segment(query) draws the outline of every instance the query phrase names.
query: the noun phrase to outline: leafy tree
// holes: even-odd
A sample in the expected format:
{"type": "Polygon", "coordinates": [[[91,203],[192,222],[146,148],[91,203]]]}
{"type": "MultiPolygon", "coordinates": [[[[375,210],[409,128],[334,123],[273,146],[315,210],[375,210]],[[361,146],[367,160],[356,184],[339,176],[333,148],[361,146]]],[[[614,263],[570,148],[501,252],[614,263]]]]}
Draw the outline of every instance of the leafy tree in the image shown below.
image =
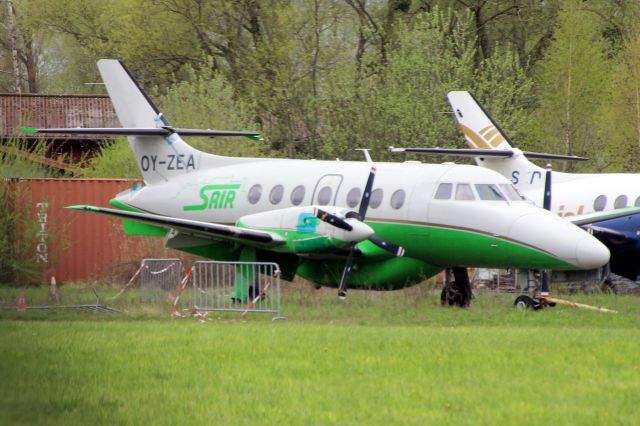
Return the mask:
{"type": "MultiPolygon", "coordinates": [[[[602,114],[606,100],[610,99],[609,74],[610,65],[605,56],[605,46],[596,17],[581,7],[581,2],[577,0],[568,0],[559,14],[558,23],[552,42],[540,64],[538,76],[538,96],[540,105],[535,114],[535,123],[531,131],[531,148],[571,155],[584,155],[603,162],[607,161],[598,147],[604,144],[602,129],[598,127],[597,117],[602,114]]],[[[566,170],[573,171],[575,164],[569,163],[566,170]]]]}
{"type": "MultiPolygon", "coordinates": [[[[159,104],[168,120],[179,127],[230,130],[260,131],[260,125],[256,122],[254,112],[256,107],[252,104],[235,98],[233,88],[221,73],[212,71],[197,72],[189,67],[186,71],[187,78],[171,86],[166,95],[159,99],[159,104]]],[[[253,156],[267,154],[268,150],[266,143],[235,137],[233,138],[189,138],[188,143],[204,151],[211,152],[221,155],[242,156],[253,156]]]]}
{"type": "MultiPolygon", "coordinates": [[[[482,102],[493,108],[497,118],[507,118],[507,128],[521,128],[527,117],[523,112],[523,100],[530,97],[531,86],[515,55],[505,49],[499,49],[491,59],[483,61],[481,68],[475,69],[475,39],[471,14],[461,12],[443,11],[435,7],[430,13],[419,16],[412,22],[397,25],[395,42],[387,66],[379,76],[373,76],[352,90],[335,90],[336,96],[328,101],[334,108],[334,113],[327,116],[331,126],[327,126],[323,135],[326,139],[325,152],[328,157],[360,158],[360,154],[354,153],[352,148],[363,147],[375,149],[375,159],[399,159],[386,152],[387,146],[461,147],[462,138],[446,100],[446,94],[453,90],[468,90],[476,94],[482,102]]],[[[343,79],[340,84],[348,88],[348,80],[343,79]]]]}
{"type": "Polygon", "coordinates": [[[640,159],[640,33],[626,43],[619,56],[619,60],[614,69],[612,101],[605,118],[606,124],[607,141],[610,148],[612,163],[609,168],[613,170],[638,171],[638,159],[640,159]]]}
{"type": "Polygon", "coordinates": [[[82,169],[80,176],[87,178],[103,178],[107,177],[116,178],[140,178],[140,172],[133,154],[128,142],[123,138],[118,138],[114,143],[104,144],[98,154],[90,160],[88,167],[82,169]]]}

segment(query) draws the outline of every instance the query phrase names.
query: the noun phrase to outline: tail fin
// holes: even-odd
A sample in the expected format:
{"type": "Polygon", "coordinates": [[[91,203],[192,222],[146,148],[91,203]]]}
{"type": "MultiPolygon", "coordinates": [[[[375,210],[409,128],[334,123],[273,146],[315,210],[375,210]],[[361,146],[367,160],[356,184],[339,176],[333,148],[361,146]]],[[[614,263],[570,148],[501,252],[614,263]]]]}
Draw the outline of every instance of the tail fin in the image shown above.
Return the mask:
{"type": "MultiPolygon", "coordinates": [[[[142,135],[128,136],[128,140],[136,158],[137,164],[144,179],[147,184],[161,183],[194,171],[206,166],[213,166],[222,161],[226,158],[200,152],[189,145],[177,134],[170,131],[168,135],[142,135]]],[[[128,128],[159,128],[169,126],[168,122],[121,61],[117,60],[102,59],[98,61],[98,67],[117,115],[123,127],[128,128]]]]}
{"type": "Polygon", "coordinates": [[[132,128],[139,127],[144,128],[168,126],[169,124],[156,106],[141,87],[123,63],[119,60],[101,59],[97,64],[101,75],[122,126],[126,128],[130,127],[132,128]]]}
{"type": "Polygon", "coordinates": [[[478,165],[489,168],[502,174],[509,179],[520,189],[525,191],[543,186],[544,170],[529,161],[494,120],[488,113],[470,93],[465,91],[448,92],[448,99],[457,120],[465,136],[467,144],[473,149],[490,150],[512,150],[513,156],[501,158],[475,158],[478,165]]]}
{"type": "Polygon", "coordinates": [[[507,149],[516,147],[513,142],[470,93],[465,91],[454,91],[448,93],[448,99],[451,106],[454,111],[456,118],[465,136],[466,141],[470,148],[475,149],[507,149]]]}

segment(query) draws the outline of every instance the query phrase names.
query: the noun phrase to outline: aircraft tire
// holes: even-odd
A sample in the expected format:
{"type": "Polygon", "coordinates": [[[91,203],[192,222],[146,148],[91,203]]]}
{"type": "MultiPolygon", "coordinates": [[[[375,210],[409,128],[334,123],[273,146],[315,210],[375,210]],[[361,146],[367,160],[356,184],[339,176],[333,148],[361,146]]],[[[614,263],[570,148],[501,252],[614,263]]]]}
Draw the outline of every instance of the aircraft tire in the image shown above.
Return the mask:
{"type": "Polygon", "coordinates": [[[533,299],[529,296],[525,295],[520,295],[515,299],[514,303],[514,307],[517,309],[521,310],[528,309],[535,310],[535,303],[533,299]]]}

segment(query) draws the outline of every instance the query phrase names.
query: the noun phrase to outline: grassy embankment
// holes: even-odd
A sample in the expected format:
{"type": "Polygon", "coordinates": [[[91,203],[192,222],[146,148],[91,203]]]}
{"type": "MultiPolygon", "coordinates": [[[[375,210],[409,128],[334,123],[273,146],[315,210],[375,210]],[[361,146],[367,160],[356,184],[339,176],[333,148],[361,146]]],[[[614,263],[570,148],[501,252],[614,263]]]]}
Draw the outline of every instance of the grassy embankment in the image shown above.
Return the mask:
{"type": "Polygon", "coordinates": [[[352,292],[347,303],[338,302],[333,291],[299,288],[284,292],[285,321],[271,322],[268,316],[251,315],[245,320],[236,320],[234,315],[215,315],[203,325],[192,319],[169,320],[167,306],[135,310],[136,304],[129,299],[126,314],[112,315],[65,312],[2,312],[0,324],[0,424],[28,423],[171,424],[179,423],[218,424],[254,423],[271,424],[381,423],[408,424],[635,424],[640,416],[640,299],[632,296],[577,296],[573,299],[619,310],[617,316],[561,307],[539,312],[517,312],[510,306],[514,296],[480,295],[469,310],[440,307],[436,296],[418,288],[392,293],[352,292]]]}

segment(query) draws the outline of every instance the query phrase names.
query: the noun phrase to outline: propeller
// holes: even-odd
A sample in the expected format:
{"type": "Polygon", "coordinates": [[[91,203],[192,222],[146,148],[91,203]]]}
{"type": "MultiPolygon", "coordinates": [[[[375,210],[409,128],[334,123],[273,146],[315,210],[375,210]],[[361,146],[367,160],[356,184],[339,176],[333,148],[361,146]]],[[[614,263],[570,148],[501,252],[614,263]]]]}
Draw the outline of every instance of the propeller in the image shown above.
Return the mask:
{"type": "MultiPolygon", "coordinates": [[[[349,231],[354,230],[354,226],[358,222],[351,224],[347,220],[354,219],[360,222],[364,221],[369,206],[376,170],[375,166],[371,168],[366,184],[358,212],[350,212],[345,215],[346,220],[334,214],[320,209],[315,209],[315,215],[318,219],[344,230],[349,231]]],[[[353,261],[355,248],[359,241],[353,241],[350,245],[348,254],[340,283],[338,295],[341,300],[346,298],[349,280],[353,267],[353,261]]],[[[378,247],[387,251],[393,255],[399,257],[404,255],[404,248],[398,245],[383,240],[373,235],[369,235],[367,239],[378,247]]]]}
{"type": "MultiPolygon", "coordinates": [[[[546,169],[544,186],[543,207],[546,210],[551,211],[551,197],[552,191],[551,187],[552,183],[552,168],[551,164],[547,164],[545,168],[546,169]]],[[[541,297],[549,297],[549,273],[546,269],[541,272],[541,297]]]]}
{"type": "Polygon", "coordinates": [[[551,164],[547,164],[545,168],[546,169],[544,189],[543,208],[547,210],[551,210],[551,195],[552,173],[552,168],[551,164]]]}
{"type": "Polygon", "coordinates": [[[321,209],[315,209],[314,213],[317,218],[325,222],[344,230],[348,231],[352,231],[353,226],[347,222],[343,219],[331,213],[325,211],[321,209]]]}

